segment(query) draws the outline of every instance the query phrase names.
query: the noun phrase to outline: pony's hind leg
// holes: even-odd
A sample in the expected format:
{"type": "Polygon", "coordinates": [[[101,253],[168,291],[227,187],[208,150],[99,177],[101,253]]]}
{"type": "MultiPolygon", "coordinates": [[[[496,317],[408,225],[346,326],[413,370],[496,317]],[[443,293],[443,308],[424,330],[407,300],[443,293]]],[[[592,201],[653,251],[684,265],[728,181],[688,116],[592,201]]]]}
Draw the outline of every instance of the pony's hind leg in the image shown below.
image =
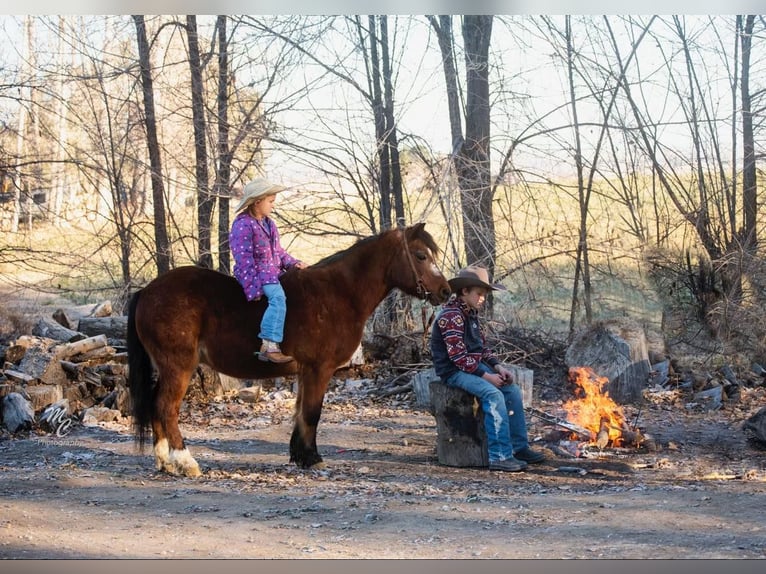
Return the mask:
{"type": "Polygon", "coordinates": [[[185,444],[178,425],[178,418],[182,400],[188,386],[189,376],[177,376],[165,379],[165,385],[158,382],[155,409],[155,417],[153,421],[154,443],[154,452],[157,469],[172,474],[178,474],[190,477],[197,477],[202,474],[197,461],[193,458],[185,444]],[[175,384],[166,384],[172,380],[175,384]]]}

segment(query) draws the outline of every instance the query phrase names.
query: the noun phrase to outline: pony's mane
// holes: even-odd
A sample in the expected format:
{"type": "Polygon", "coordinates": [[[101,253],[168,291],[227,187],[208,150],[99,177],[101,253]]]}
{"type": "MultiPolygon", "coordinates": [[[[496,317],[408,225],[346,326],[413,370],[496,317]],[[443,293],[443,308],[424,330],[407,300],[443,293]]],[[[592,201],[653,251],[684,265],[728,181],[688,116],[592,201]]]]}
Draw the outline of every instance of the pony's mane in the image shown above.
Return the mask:
{"type": "MultiPolygon", "coordinates": [[[[378,239],[387,234],[395,233],[399,231],[406,233],[408,229],[401,230],[396,229],[392,230],[386,230],[376,235],[366,237],[358,240],[349,247],[328,256],[315,263],[313,267],[327,266],[340,259],[343,259],[349,252],[378,239]]],[[[432,236],[425,230],[423,226],[419,226],[413,238],[422,240],[433,255],[438,255],[440,250],[432,236]]]]}

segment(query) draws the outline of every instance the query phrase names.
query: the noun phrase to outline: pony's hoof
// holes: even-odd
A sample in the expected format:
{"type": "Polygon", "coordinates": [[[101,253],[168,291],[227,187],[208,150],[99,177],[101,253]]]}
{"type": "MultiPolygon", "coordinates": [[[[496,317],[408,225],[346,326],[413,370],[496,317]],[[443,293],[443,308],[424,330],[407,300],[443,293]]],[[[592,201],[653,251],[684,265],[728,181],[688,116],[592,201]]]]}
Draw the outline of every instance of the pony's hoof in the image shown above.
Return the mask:
{"type": "Polygon", "coordinates": [[[190,478],[196,478],[202,476],[202,472],[198,466],[182,469],[181,473],[190,478]]]}

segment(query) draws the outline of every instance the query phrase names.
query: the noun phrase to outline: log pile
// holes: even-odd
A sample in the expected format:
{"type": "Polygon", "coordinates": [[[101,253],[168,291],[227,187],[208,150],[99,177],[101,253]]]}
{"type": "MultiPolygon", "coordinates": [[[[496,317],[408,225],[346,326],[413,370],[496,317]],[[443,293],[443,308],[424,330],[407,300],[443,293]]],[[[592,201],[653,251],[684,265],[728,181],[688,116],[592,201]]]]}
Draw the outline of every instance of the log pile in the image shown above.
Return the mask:
{"type": "MultiPolygon", "coordinates": [[[[131,411],[127,382],[128,359],[126,346],[127,316],[111,316],[112,305],[108,301],[92,308],[87,316],[72,319],[61,308],[48,317],[39,318],[30,332],[0,347],[0,426],[13,433],[32,428],[60,434],[74,421],[91,422],[127,421],[131,411]]],[[[194,399],[221,395],[232,390],[239,390],[247,383],[219,373],[201,364],[192,378],[187,398],[194,399]]]]}
{"type": "Polygon", "coordinates": [[[119,420],[130,415],[130,409],[126,378],[127,372],[127,353],[125,347],[126,317],[109,317],[112,311],[111,303],[106,302],[91,308],[87,316],[74,321],[60,308],[49,317],[41,317],[34,324],[29,335],[22,335],[6,346],[0,346],[0,421],[7,430],[13,433],[37,427],[48,432],[61,432],[69,427],[73,420],[119,420]],[[103,332],[99,332],[93,325],[103,325],[103,332]]]}
{"type": "Polygon", "coordinates": [[[29,412],[42,414],[47,407],[56,404],[66,407],[66,415],[82,418],[89,414],[88,409],[99,407],[117,412],[108,414],[112,419],[130,415],[126,380],[127,354],[124,350],[112,346],[104,334],[87,337],[77,331],[73,336],[62,325],[60,330],[49,328],[47,322],[42,321],[37,325],[43,325],[45,329],[35,329],[36,333],[44,331],[48,336],[26,335],[19,337],[5,352],[0,373],[0,397],[2,401],[2,419],[7,429],[12,432],[29,428],[29,421],[27,416],[27,424],[18,424],[19,404],[22,400],[27,403],[29,412]],[[54,339],[54,335],[68,337],[65,341],[54,339]],[[9,413],[13,424],[8,424],[9,413]]]}

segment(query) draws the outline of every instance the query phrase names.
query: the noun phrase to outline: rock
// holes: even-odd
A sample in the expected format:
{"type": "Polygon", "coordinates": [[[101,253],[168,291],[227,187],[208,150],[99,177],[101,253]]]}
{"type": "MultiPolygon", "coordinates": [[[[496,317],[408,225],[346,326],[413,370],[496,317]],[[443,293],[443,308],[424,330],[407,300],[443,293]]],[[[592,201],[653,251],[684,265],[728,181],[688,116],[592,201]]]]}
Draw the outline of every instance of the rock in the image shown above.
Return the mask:
{"type": "Polygon", "coordinates": [[[565,353],[565,361],[568,367],[589,367],[599,376],[609,378],[609,383],[606,389],[613,400],[618,403],[641,403],[642,393],[650,378],[650,367],[646,338],[642,328],[635,322],[625,319],[619,320],[601,321],[582,331],[577,335],[565,353]]]}
{"type": "Polygon", "coordinates": [[[83,413],[82,423],[88,425],[95,425],[101,422],[110,422],[119,421],[122,419],[122,415],[119,410],[111,409],[105,407],[95,406],[85,410],[83,413]]]}
{"type": "Polygon", "coordinates": [[[255,403],[259,401],[262,393],[262,389],[259,385],[257,386],[246,387],[238,390],[238,396],[239,399],[246,403],[255,403]]]}
{"type": "Polygon", "coordinates": [[[766,407],[762,407],[760,410],[746,420],[743,424],[743,429],[745,432],[751,438],[766,448],[766,407]]]}
{"type": "Polygon", "coordinates": [[[2,412],[3,423],[11,433],[15,433],[21,430],[30,430],[34,421],[34,412],[30,403],[20,393],[11,393],[3,398],[2,412]]]}

